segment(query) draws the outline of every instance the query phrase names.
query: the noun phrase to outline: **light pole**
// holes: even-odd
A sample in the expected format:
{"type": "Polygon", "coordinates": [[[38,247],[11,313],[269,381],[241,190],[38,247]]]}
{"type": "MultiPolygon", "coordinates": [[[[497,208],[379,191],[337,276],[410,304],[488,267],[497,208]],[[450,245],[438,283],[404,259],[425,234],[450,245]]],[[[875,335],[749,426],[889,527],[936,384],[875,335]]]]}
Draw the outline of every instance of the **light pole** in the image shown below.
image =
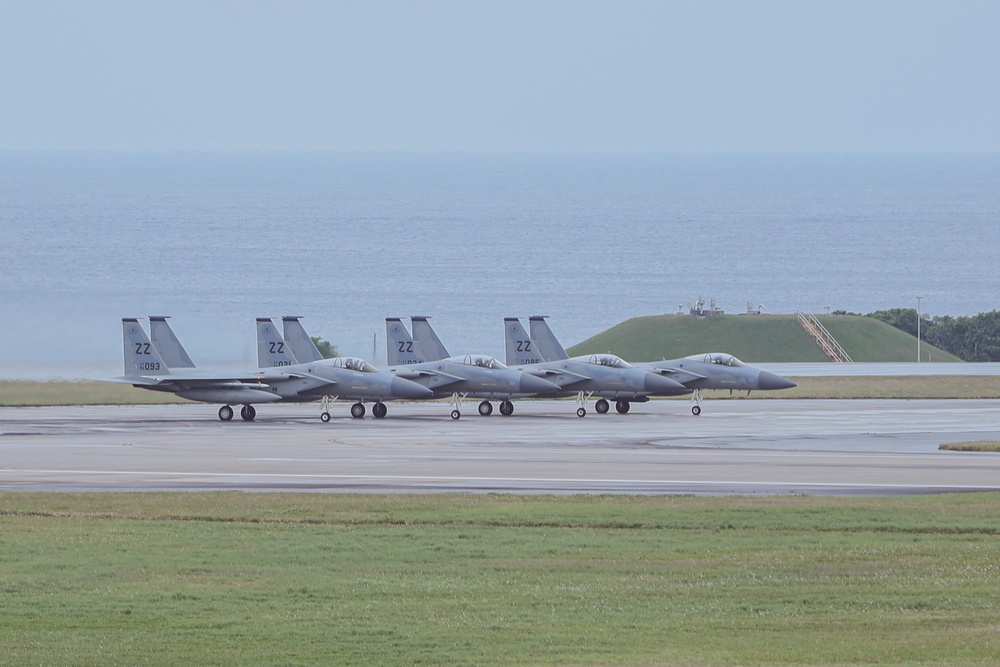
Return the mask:
{"type": "Polygon", "coordinates": [[[920,331],[921,309],[920,311],[922,297],[917,295],[917,361],[919,364],[921,360],[920,351],[920,343],[921,335],[920,331]]]}

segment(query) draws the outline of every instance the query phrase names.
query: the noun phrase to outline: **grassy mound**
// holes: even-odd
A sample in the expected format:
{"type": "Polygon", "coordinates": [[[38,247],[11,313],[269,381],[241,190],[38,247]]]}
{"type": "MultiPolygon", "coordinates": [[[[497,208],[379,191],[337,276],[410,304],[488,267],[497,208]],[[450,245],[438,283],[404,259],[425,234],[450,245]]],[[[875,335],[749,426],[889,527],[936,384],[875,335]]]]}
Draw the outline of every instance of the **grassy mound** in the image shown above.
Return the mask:
{"type": "MultiPolygon", "coordinates": [[[[594,336],[569,349],[569,354],[614,353],[630,361],[650,361],[708,352],[728,352],[748,362],[797,362],[801,363],[829,361],[820,348],[802,327],[795,315],[721,315],[700,319],[686,315],[659,315],[633,318],[594,336]]],[[[822,316],[818,319],[857,362],[897,362],[914,361],[916,357],[916,338],[872,318],[853,316],[822,316]]],[[[921,349],[923,357],[935,361],[961,361],[955,357],[923,342],[921,349]]]]}

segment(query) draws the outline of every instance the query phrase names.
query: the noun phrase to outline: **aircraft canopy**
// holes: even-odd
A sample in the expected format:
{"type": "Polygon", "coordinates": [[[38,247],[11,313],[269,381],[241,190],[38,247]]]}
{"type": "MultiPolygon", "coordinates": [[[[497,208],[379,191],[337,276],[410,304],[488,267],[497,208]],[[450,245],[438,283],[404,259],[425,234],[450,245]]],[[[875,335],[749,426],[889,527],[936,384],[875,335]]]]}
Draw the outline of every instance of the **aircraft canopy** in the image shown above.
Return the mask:
{"type": "Polygon", "coordinates": [[[723,353],[709,353],[705,354],[693,355],[685,358],[697,361],[725,366],[736,367],[744,367],[746,364],[731,354],[723,353]]]}
{"type": "Polygon", "coordinates": [[[627,362],[615,355],[607,354],[593,354],[588,359],[588,363],[615,368],[631,368],[632,366],[627,362]]]}

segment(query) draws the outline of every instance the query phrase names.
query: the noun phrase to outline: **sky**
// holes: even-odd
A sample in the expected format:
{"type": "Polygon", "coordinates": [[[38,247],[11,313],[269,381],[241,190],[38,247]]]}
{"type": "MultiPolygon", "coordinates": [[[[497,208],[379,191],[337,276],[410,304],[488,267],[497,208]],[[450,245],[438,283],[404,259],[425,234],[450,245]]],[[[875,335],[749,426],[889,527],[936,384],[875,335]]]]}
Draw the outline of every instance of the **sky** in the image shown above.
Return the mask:
{"type": "Polygon", "coordinates": [[[745,2],[722,0],[597,2],[581,0],[290,2],[175,0],[0,0],[0,150],[611,152],[1000,152],[1000,90],[995,69],[1000,61],[1000,3],[854,0],[745,2]]]}

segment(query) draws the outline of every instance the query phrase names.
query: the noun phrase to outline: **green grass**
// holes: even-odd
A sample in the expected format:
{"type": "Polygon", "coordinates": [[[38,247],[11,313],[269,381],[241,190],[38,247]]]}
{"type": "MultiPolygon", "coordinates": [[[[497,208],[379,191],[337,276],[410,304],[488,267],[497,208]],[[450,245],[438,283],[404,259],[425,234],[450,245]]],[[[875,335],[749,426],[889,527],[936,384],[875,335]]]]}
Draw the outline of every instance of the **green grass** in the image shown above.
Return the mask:
{"type": "Polygon", "coordinates": [[[0,593],[3,597],[0,631],[4,664],[87,665],[267,664],[698,665],[993,665],[1000,619],[995,597],[1000,580],[1000,495],[935,496],[892,499],[488,496],[271,494],[36,494],[0,493],[0,593]]]}
{"type": "MultiPolygon", "coordinates": [[[[773,392],[752,392],[751,399],[812,398],[1000,398],[1000,376],[923,376],[845,377],[793,378],[799,386],[792,389],[773,392]]],[[[173,395],[134,388],[129,385],[94,382],[56,382],[0,381],[0,407],[59,405],[106,405],[168,403],[190,403],[173,395]]],[[[705,394],[712,400],[730,398],[729,391],[710,391],[705,394]]],[[[746,398],[746,392],[736,392],[732,398],[746,398]]],[[[685,395],[677,400],[690,400],[685,395]]]]}
{"type": "MultiPolygon", "coordinates": [[[[594,336],[569,349],[570,355],[613,352],[629,361],[651,361],[708,352],[728,352],[748,362],[822,362],[829,361],[818,346],[800,325],[795,315],[723,315],[699,319],[685,315],[663,315],[633,318],[594,336]]],[[[856,316],[824,316],[818,318],[856,362],[915,361],[916,339],[878,320],[856,316]]],[[[952,355],[925,343],[921,346],[922,358],[937,361],[961,361],[952,355]]]]}
{"type": "MultiPolygon", "coordinates": [[[[775,399],[785,398],[836,399],[973,399],[1000,398],[1000,376],[874,376],[870,377],[814,377],[792,378],[799,385],[791,389],[769,392],[753,392],[752,397],[775,399]]],[[[723,398],[729,395],[725,390],[707,393],[710,398],[723,398]]]]}
{"type": "Polygon", "coordinates": [[[16,380],[14,381],[0,381],[0,406],[86,405],[108,405],[174,403],[189,403],[189,401],[168,393],[139,389],[127,384],[91,381],[70,382],[66,381],[38,381],[16,380]]]}
{"type": "Polygon", "coordinates": [[[1000,441],[965,441],[967,442],[947,443],[941,444],[939,447],[940,450],[969,452],[983,452],[1000,453],[1000,441]]]}

